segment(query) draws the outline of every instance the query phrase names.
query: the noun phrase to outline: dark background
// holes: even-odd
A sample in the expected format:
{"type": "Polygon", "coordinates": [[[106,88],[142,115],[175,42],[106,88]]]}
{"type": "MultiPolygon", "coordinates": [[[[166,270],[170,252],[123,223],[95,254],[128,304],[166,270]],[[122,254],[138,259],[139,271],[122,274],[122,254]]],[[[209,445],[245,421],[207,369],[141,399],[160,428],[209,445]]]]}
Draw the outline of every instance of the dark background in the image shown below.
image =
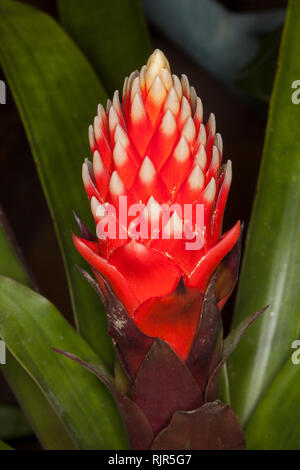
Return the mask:
{"type": "MultiPolygon", "coordinates": [[[[8,89],[6,106],[0,106],[0,136],[1,142],[0,201],[4,211],[28,262],[44,294],[72,321],[71,308],[63,265],[49,212],[39,181],[24,130],[15,105],[8,89]]],[[[224,158],[233,160],[233,181],[225,219],[225,229],[231,227],[237,219],[242,219],[247,229],[262,151],[267,113],[258,112],[243,99],[235,95],[212,77],[203,69],[191,60],[168,40],[150,27],[153,48],[159,47],[166,53],[174,73],[185,73],[203,101],[206,116],[211,112],[216,113],[217,129],[222,135],[224,142],[224,158]]],[[[259,10],[286,6],[287,0],[222,0],[223,4],[234,11],[242,11],[259,10]]],[[[54,0],[32,0],[27,2],[57,17],[54,0]]],[[[14,399],[7,386],[0,376],[0,402],[14,403],[14,399]]],[[[11,443],[18,448],[40,448],[34,437],[11,443]]],[[[231,313],[234,299],[226,306],[224,314],[228,319],[231,313]]],[[[1,69],[0,76],[4,77],[1,69]]]]}

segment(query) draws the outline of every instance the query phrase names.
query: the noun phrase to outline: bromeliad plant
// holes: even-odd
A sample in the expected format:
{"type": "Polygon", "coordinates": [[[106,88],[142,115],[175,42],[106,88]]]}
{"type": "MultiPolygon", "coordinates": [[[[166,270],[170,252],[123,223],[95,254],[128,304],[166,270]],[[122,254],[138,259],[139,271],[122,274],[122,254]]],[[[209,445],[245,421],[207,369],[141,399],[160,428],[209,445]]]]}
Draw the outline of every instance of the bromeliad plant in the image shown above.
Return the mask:
{"type": "Polygon", "coordinates": [[[100,2],[73,0],[58,1],[60,19],[68,34],[49,17],[19,2],[0,0],[0,61],[28,132],[45,193],[55,221],[68,275],[77,333],[64,319],[53,305],[32,289],[35,284],[16,254],[14,241],[1,213],[0,246],[0,335],[7,345],[7,363],[0,367],[44,448],[52,449],[242,449],[247,443],[247,448],[296,448],[300,433],[298,420],[293,422],[294,410],[299,404],[299,370],[289,361],[283,339],[279,342],[274,359],[270,356],[272,337],[295,339],[300,324],[295,313],[295,287],[288,272],[297,279],[299,236],[297,226],[290,227],[289,240],[294,249],[279,250],[292,270],[281,269],[277,249],[290,214],[295,219],[299,191],[296,131],[286,140],[282,136],[282,121],[277,114],[287,101],[281,85],[285,80],[285,64],[294,63],[293,74],[300,73],[298,42],[300,15],[294,1],[290,3],[279,71],[275,87],[268,134],[275,128],[272,138],[267,138],[263,169],[254,214],[233,329],[224,339],[221,310],[236,285],[239,263],[241,230],[239,222],[222,235],[222,219],[231,182],[231,161],[222,166],[223,145],[212,114],[204,125],[201,101],[185,76],[180,79],[171,73],[167,58],[157,49],[150,57],[149,41],[139,2],[135,0],[100,2]],[[97,230],[90,231],[81,219],[92,225],[80,182],[80,156],[84,151],[86,128],[97,102],[105,103],[107,96],[94,70],[111,93],[120,87],[126,74],[121,102],[117,91],[105,109],[101,104],[89,133],[92,161],[84,161],[82,175],[97,230]],[[289,168],[293,170],[293,178],[276,169],[286,164],[277,158],[279,148],[289,152],[289,168]],[[269,302],[272,321],[267,312],[251,328],[230,359],[230,355],[247,329],[269,302]],[[73,208],[80,235],[70,236],[73,208]],[[279,197],[281,213],[273,202],[279,197]],[[135,67],[141,67],[140,72],[129,73],[135,67]],[[86,260],[94,276],[86,271],[86,260]],[[77,255],[73,242],[84,260],[77,255]],[[230,363],[228,377],[225,363],[230,363]],[[286,195],[293,194],[293,203],[286,195]],[[115,33],[123,31],[122,39],[115,33]]]}
{"type": "Polygon", "coordinates": [[[222,306],[233,289],[238,273],[240,224],[221,236],[223,214],[231,181],[231,161],[221,168],[222,140],[217,131],[213,113],[204,127],[202,102],[184,74],[181,79],[172,74],[167,60],[161,51],[156,49],[140,72],[133,72],[124,82],[122,104],[116,91],[106,110],[100,105],[89,135],[93,164],[87,159],[83,165],[82,176],[97,226],[98,241],[94,239],[81,221],[77,219],[81,236],[73,236],[75,247],[90,264],[99,284],[97,288],[107,311],[109,327],[127,383],[108,381],[107,376],[85,363],[113,391],[128,429],[131,445],[136,449],[156,448],[171,449],[239,448],[243,446],[243,434],[231,410],[218,401],[218,377],[230,351],[223,348],[221,315],[218,306],[222,306]],[[139,216],[135,218],[132,209],[138,209],[139,216]]]}

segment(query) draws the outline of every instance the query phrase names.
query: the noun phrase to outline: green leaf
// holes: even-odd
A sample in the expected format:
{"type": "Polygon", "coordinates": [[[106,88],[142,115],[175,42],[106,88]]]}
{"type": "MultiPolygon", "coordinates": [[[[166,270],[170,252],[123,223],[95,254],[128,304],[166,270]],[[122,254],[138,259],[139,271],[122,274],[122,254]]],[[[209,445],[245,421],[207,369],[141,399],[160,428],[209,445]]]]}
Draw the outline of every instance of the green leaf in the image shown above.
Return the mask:
{"type": "Polygon", "coordinates": [[[0,404],[0,439],[11,439],[25,437],[32,434],[32,430],[25,419],[21,411],[17,406],[5,404],[0,404]]]}
{"type": "Polygon", "coordinates": [[[7,353],[7,362],[1,369],[4,374],[7,381],[13,391],[15,396],[20,404],[35,434],[44,448],[51,450],[71,450],[76,448],[74,443],[68,431],[59,417],[39,387],[30,375],[8,350],[7,353]]]}
{"type": "MultiPolygon", "coordinates": [[[[235,311],[235,325],[252,312],[256,311],[269,304],[269,308],[262,317],[253,325],[228,362],[229,368],[232,405],[245,426],[265,392],[269,395],[268,388],[288,358],[292,342],[300,337],[300,291],[299,287],[300,267],[300,107],[292,103],[292,82],[300,77],[300,3],[292,0],[289,4],[279,59],[279,65],[274,85],[271,103],[265,144],[257,191],[248,236],[235,311]]],[[[296,409],[290,409],[285,416],[287,426],[296,409]]],[[[265,431],[272,426],[272,422],[265,422],[265,431]]],[[[300,395],[299,395],[297,408],[300,409],[300,395]]],[[[274,414],[278,411],[275,407],[274,414]]]]}
{"type": "Polygon", "coordinates": [[[95,113],[98,102],[106,100],[106,95],[94,72],[82,54],[62,29],[47,15],[22,3],[0,0],[0,61],[21,115],[33,153],[41,180],[54,221],[64,258],[77,325],[80,333],[110,366],[113,366],[113,351],[110,338],[107,333],[107,326],[103,308],[96,294],[75,268],[75,264],[86,266],[72,245],[70,230],[74,225],[72,210],[74,208],[82,219],[90,218],[90,211],[81,180],[81,167],[83,158],[88,149],[87,128],[95,113]]]}
{"type": "Polygon", "coordinates": [[[300,366],[293,363],[290,357],[278,374],[265,395],[260,402],[253,415],[246,430],[246,440],[248,449],[258,449],[291,450],[300,448],[300,366]]]}
{"type": "Polygon", "coordinates": [[[98,357],[87,344],[73,329],[59,313],[55,307],[42,296],[8,278],[0,276],[0,335],[6,343],[8,350],[30,375],[40,389],[67,430],[77,449],[125,449],[128,445],[123,426],[114,400],[104,385],[96,378],[78,364],[54,352],[51,347],[72,351],[89,362],[99,363],[98,357]]]}
{"type": "MultiPolygon", "coordinates": [[[[30,376],[14,358],[7,350],[7,363],[0,368],[2,372],[14,393],[35,433],[44,447],[50,449],[73,449],[74,445],[68,433],[63,424],[39,388],[30,376]]],[[[11,277],[28,285],[32,284],[29,278],[29,275],[24,266],[21,262],[22,256],[11,231],[5,219],[4,214],[0,211],[0,274],[11,277]]],[[[7,423],[7,427],[11,427],[11,423],[7,423]]],[[[7,433],[7,428],[5,422],[5,428],[7,433]]]]}
{"type": "Polygon", "coordinates": [[[227,364],[225,363],[223,367],[220,375],[219,396],[218,398],[225,404],[227,404],[231,407],[230,388],[228,373],[227,368],[227,364]]]}
{"type": "Polygon", "coordinates": [[[0,441],[0,450],[13,450],[11,447],[2,441],[0,441]]]}
{"type": "Polygon", "coordinates": [[[108,92],[112,93],[117,89],[122,90],[124,78],[133,71],[141,67],[146,61],[151,51],[150,40],[146,25],[140,0],[108,0],[104,1],[92,0],[58,0],[58,4],[61,21],[66,30],[82,50],[95,69],[108,92]]]}
{"type": "Polygon", "coordinates": [[[3,274],[8,277],[11,277],[21,283],[32,285],[29,274],[25,267],[21,261],[22,256],[19,248],[13,234],[8,225],[1,207],[0,208],[0,274],[3,274]]]}
{"type": "Polygon", "coordinates": [[[275,75],[279,49],[281,34],[281,29],[270,32],[261,38],[260,49],[255,59],[251,61],[251,63],[240,72],[236,84],[239,87],[251,96],[266,103],[268,103],[270,99],[275,75]]]}

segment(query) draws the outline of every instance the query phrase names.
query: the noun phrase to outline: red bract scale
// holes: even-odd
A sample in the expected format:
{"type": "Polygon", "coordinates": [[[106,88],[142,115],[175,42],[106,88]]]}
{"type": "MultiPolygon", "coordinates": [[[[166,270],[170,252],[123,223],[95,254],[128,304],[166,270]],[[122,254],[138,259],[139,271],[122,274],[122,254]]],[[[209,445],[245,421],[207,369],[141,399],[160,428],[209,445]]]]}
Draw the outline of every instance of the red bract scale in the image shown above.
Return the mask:
{"type": "MultiPolygon", "coordinates": [[[[74,235],[74,243],[79,252],[91,266],[105,294],[104,278],[139,330],[149,337],[157,337],[167,342],[182,360],[187,360],[200,320],[203,297],[212,276],[222,261],[237,243],[240,233],[240,222],[222,236],[222,221],[232,177],[231,161],[222,166],[223,145],[221,135],[216,133],[216,118],[212,113],[204,125],[202,102],[184,74],[181,78],[171,74],[169,63],[161,51],[155,50],[146,65],[125,79],[121,103],[117,90],[105,109],[100,104],[93,124],[89,130],[89,138],[93,159],[84,161],[82,173],[84,185],[91,203],[91,209],[97,225],[107,215],[109,203],[116,209],[116,236],[104,238],[97,229],[98,240],[94,240],[74,235]],[[145,204],[138,223],[134,216],[129,214],[125,223],[119,212],[120,196],[126,197],[128,206],[136,203],[145,204]],[[188,239],[185,233],[183,214],[175,207],[192,206],[191,224],[193,235],[188,239]],[[154,231],[149,229],[145,238],[138,235],[138,226],[144,218],[148,223],[148,227],[159,227],[154,231]],[[204,221],[200,227],[194,215],[197,205],[204,207],[204,221]],[[161,207],[164,203],[173,208],[169,220],[164,224],[161,207]],[[202,238],[202,246],[198,249],[187,249],[186,241],[190,241],[202,238]],[[170,236],[166,238],[162,236],[167,230],[170,236]]],[[[217,299],[222,306],[229,291],[217,299]]]]}

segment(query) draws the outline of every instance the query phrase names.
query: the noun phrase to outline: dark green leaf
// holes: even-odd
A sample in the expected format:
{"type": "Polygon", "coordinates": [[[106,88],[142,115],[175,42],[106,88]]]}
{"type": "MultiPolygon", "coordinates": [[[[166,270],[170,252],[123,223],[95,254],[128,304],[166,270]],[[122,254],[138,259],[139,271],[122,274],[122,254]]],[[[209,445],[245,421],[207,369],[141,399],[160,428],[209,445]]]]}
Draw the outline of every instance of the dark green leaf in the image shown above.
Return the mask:
{"type": "Polygon", "coordinates": [[[297,365],[293,363],[290,357],[282,368],[256,409],[246,429],[246,440],[248,449],[275,449],[273,450],[288,449],[294,450],[300,448],[300,364],[297,365]]]}
{"type": "Polygon", "coordinates": [[[149,37],[140,0],[107,0],[103,1],[95,0],[57,0],[62,24],[66,30],[82,50],[93,66],[105,87],[111,94],[117,89],[122,90],[124,78],[133,71],[141,67],[146,61],[151,49],[149,37]]]}
{"type": "MultiPolygon", "coordinates": [[[[300,269],[300,106],[292,103],[292,83],[300,77],[300,3],[294,0],[290,0],[279,58],[279,66],[276,77],[272,97],[263,157],[256,198],[252,215],[235,311],[235,325],[252,312],[270,303],[268,310],[251,328],[229,360],[229,366],[232,406],[239,416],[243,424],[247,423],[255,408],[277,374],[289,355],[292,342],[300,336],[300,291],[299,287],[300,269]]],[[[287,427],[296,410],[291,409],[285,416],[287,427]]],[[[297,408],[300,409],[300,394],[297,408]]]]}
{"type": "MultiPolygon", "coordinates": [[[[5,440],[23,437],[27,436],[32,434],[32,430],[25,419],[21,411],[17,406],[5,404],[0,404],[0,439],[5,439],[5,440]]],[[[2,364],[2,368],[4,367],[2,364]]]]}
{"type": "Polygon", "coordinates": [[[12,448],[2,441],[0,441],[0,450],[13,450],[12,448]]]}
{"type": "Polygon", "coordinates": [[[128,444],[115,402],[105,386],[95,377],[76,363],[54,352],[51,347],[72,351],[89,362],[99,363],[98,357],[87,344],[73,329],[59,313],[53,305],[40,295],[8,278],[0,277],[0,334],[10,352],[30,375],[43,393],[57,415],[63,423],[76,447],[82,449],[124,449],[128,444]]]}
{"type": "Polygon", "coordinates": [[[84,155],[88,149],[87,128],[95,113],[98,102],[107,99],[104,91],[94,72],[82,54],[55,21],[45,14],[22,3],[0,0],[0,60],[21,115],[32,149],[42,183],[56,227],[65,262],[77,325],[80,333],[112,368],[113,358],[111,341],[107,333],[107,327],[103,308],[96,294],[75,268],[75,263],[85,266],[73,246],[69,230],[75,227],[71,209],[75,209],[82,219],[90,212],[81,180],[81,166],[84,155]]]}
{"type": "MultiPolygon", "coordinates": [[[[4,375],[20,404],[32,427],[43,446],[49,449],[69,449],[75,447],[66,429],[39,388],[30,376],[7,350],[7,363],[1,367],[1,371],[4,375]]],[[[30,286],[31,284],[28,273],[21,262],[22,256],[17,246],[12,233],[6,221],[3,213],[1,213],[0,222],[0,273],[11,277],[30,286]]],[[[10,422],[7,426],[11,426],[10,422]]]]}

